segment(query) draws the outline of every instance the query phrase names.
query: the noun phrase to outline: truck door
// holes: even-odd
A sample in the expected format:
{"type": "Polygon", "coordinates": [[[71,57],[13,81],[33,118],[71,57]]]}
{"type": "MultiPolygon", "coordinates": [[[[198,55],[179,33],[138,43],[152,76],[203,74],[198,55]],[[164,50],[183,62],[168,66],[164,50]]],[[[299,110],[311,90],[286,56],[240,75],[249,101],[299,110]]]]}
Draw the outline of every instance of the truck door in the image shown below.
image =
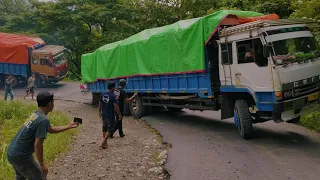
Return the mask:
{"type": "Polygon", "coordinates": [[[221,43],[219,46],[219,59],[221,60],[220,71],[220,77],[221,85],[232,85],[233,83],[232,84],[231,65],[233,64],[232,49],[232,43],[226,42],[228,43],[221,43]]]}
{"type": "Polygon", "coordinates": [[[246,87],[250,90],[255,92],[264,91],[269,91],[273,90],[273,85],[271,69],[271,65],[268,61],[268,59],[263,56],[263,46],[260,38],[254,38],[250,39],[236,41],[233,45],[236,53],[233,54],[233,58],[235,61],[232,69],[234,85],[238,87],[246,87]]]}

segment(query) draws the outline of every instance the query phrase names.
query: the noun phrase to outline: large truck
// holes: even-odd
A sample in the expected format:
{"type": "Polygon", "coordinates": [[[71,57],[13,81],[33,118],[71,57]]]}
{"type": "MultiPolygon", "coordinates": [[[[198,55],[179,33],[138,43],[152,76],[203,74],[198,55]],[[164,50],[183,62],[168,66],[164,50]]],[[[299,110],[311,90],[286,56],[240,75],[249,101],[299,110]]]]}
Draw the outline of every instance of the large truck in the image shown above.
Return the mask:
{"type": "Polygon", "coordinates": [[[242,11],[220,11],[211,15],[200,18],[182,21],[164,27],[146,30],[125,40],[103,46],[93,53],[82,55],[82,73],[83,81],[87,83],[87,89],[93,94],[93,103],[97,101],[101,92],[107,89],[106,82],[110,80],[116,81],[122,78],[127,78],[126,91],[130,94],[139,93],[127,107],[132,116],[139,118],[149,113],[155,107],[164,107],[172,111],[178,111],[184,108],[194,110],[208,110],[221,111],[221,119],[233,118],[240,135],[244,140],[253,136],[252,124],[273,120],[277,123],[284,122],[294,123],[299,121],[301,112],[313,104],[319,102],[320,80],[320,49],[314,37],[308,27],[319,22],[309,20],[281,19],[276,15],[263,15],[258,13],[242,11]]]}
{"type": "Polygon", "coordinates": [[[45,45],[45,42],[41,38],[18,35],[5,33],[0,33],[0,83],[3,83],[8,75],[12,75],[14,77],[16,84],[25,84],[28,79],[32,73],[36,73],[36,85],[39,86],[43,84],[48,84],[57,83],[66,76],[68,72],[68,68],[67,59],[69,51],[62,46],[50,45],[45,45]]]}

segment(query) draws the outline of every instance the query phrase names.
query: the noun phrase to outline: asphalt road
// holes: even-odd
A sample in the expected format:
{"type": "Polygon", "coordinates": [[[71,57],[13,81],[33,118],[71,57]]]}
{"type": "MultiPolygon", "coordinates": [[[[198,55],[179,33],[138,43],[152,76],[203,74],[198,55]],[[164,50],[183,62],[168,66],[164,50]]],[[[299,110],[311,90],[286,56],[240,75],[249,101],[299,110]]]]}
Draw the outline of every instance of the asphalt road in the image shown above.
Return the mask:
{"type": "MultiPolygon", "coordinates": [[[[80,91],[80,84],[76,82],[58,82],[60,83],[45,86],[38,88],[35,89],[35,95],[38,93],[42,91],[48,91],[54,93],[55,99],[78,102],[82,103],[86,103],[90,104],[91,102],[91,94],[89,93],[85,93],[80,91]]],[[[26,95],[26,91],[25,93],[26,88],[24,87],[16,87],[18,88],[14,88],[14,92],[15,96],[22,96],[26,95]]],[[[4,94],[3,89],[3,84],[0,89],[0,94],[2,95],[4,94]]],[[[32,95],[29,95],[28,99],[30,99],[32,95]]],[[[10,97],[7,98],[10,99],[10,97]]]]}
{"type": "MultiPolygon", "coordinates": [[[[231,179],[252,180],[319,180],[320,178],[320,134],[311,131],[297,125],[284,123],[278,124],[271,121],[262,124],[254,125],[255,134],[255,138],[251,140],[243,140],[239,138],[238,133],[231,119],[227,120],[220,120],[219,112],[201,112],[186,111],[179,113],[173,113],[164,112],[143,118],[162,134],[164,141],[171,144],[172,146],[168,153],[168,161],[166,165],[167,170],[171,173],[171,180],[227,180],[231,179]]],[[[55,98],[86,103],[91,103],[91,97],[90,93],[84,93],[80,92],[79,83],[71,83],[61,82],[61,83],[43,88],[36,89],[36,93],[40,91],[47,90],[55,93],[55,98]]],[[[25,88],[15,89],[15,94],[20,96],[25,93],[25,88]]]]}
{"type": "Polygon", "coordinates": [[[238,133],[231,119],[223,121],[219,119],[219,112],[203,112],[185,111],[179,114],[160,113],[146,118],[149,123],[163,135],[164,141],[172,145],[172,149],[169,150],[166,168],[172,174],[171,180],[230,180],[238,179],[245,180],[303,180],[320,180],[320,134],[311,131],[297,125],[285,123],[279,124],[272,122],[268,122],[254,126],[255,130],[255,138],[251,140],[243,140],[239,138],[238,133]]]}

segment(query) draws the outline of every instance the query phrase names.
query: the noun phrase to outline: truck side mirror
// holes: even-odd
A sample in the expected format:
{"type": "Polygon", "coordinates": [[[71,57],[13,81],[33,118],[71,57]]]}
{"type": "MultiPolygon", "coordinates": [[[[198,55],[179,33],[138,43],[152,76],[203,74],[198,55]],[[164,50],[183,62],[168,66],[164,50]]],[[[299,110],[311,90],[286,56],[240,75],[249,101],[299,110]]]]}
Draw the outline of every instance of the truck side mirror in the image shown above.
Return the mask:
{"type": "Polygon", "coordinates": [[[270,51],[272,47],[273,47],[271,43],[268,43],[264,45],[263,48],[263,54],[265,58],[266,56],[266,58],[270,55],[270,51]]]}

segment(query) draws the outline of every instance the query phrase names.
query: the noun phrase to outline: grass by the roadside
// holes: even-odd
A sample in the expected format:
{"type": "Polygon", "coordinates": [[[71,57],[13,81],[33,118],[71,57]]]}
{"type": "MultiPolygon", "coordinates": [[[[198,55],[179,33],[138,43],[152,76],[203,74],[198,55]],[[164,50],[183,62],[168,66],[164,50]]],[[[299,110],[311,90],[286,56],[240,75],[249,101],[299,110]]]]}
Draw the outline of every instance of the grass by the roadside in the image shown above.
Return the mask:
{"type": "MultiPolygon", "coordinates": [[[[37,109],[36,105],[27,104],[17,101],[12,102],[8,102],[0,101],[0,161],[0,179],[14,179],[14,172],[11,166],[8,162],[6,156],[6,150],[11,140],[19,130],[24,122],[25,122],[26,118],[30,116],[33,111],[37,109]]],[[[70,144],[72,139],[70,138],[77,133],[77,130],[72,130],[61,133],[52,135],[48,133],[47,139],[45,140],[44,147],[44,156],[45,162],[50,164],[54,160],[56,156],[65,151],[69,148],[68,144],[70,144]]],[[[51,125],[66,125],[70,123],[70,120],[67,116],[60,112],[54,112],[49,115],[51,125]]]]}
{"type": "Polygon", "coordinates": [[[317,105],[313,107],[312,106],[310,112],[308,112],[301,117],[300,122],[301,125],[310,129],[315,130],[315,131],[320,133],[320,105],[317,105]]]}

